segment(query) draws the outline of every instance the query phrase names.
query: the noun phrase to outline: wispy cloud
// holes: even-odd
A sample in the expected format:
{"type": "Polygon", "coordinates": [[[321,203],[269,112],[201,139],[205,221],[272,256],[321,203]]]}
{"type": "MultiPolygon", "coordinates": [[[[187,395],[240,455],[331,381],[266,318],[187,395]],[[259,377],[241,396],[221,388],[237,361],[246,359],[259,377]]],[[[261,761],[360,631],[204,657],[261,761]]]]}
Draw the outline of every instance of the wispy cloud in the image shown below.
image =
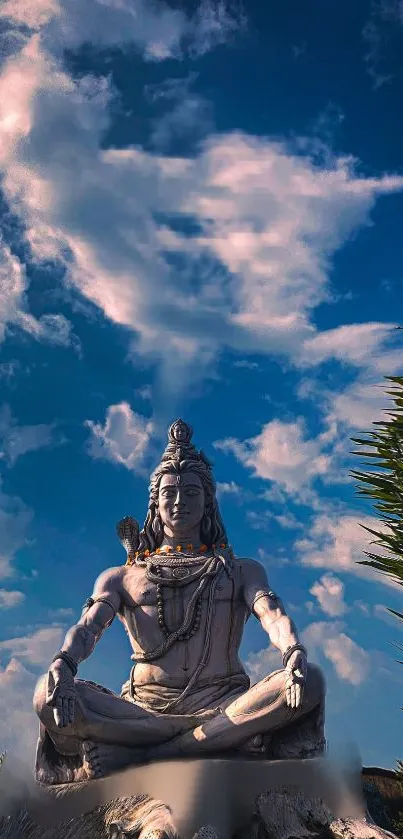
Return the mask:
{"type": "Polygon", "coordinates": [[[8,590],[0,588],[0,608],[8,609],[19,606],[25,599],[25,595],[23,592],[16,590],[8,590]]]}
{"type": "Polygon", "coordinates": [[[400,58],[403,42],[403,5],[402,0],[379,0],[370,4],[370,15],[364,27],[362,35],[366,49],[364,59],[368,74],[372,79],[374,91],[377,91],[386,84],[390,83],[399,72],[401,67],[400,58]]]}
{"type": "Polygon", "coordinates": [[[15,573],[12,564],[17,551],[26,544],[28,527],[32,519],[32,513],[19,498],[10,496],[3,492],[0,484],[0,579],[4,579],[12,577],[15,573]]]}
{"type": "Polygon", "coordinates": [[[29,635],[17,637],[0,641],[0,656],[5,656],[24,660],[29,666],[47,668],[50,664],[53,656],[60,647],[63,637],[63,631],[60,626],[56,627],[53,626],[40,629],[29,635]]]}
{"type": "Polygon", "coordinates": [[[83,43],[90,42],[99,47],[108,47],[127,44],[135,46],[147,61],[161,61],[171,58],[180,58],[184,51],[194,56],[201,55],[226,41],[245,25],[245,18],[240,11],[219,0],[202,0],[193,16],[177,9],[173,9],[165,2],[149,3],[144,0],[124,0],[118,3],[113,0],[82,0],[79,9],[73,0],[6,0],[1,6],[0,17],[25,30],[42,32],[47,45],[51,45],[54,50],[65,48],[75,49],[83,43]]]}
{"type": "Polygon", "coordinates": [[[343,615],[347,610],[347,606],[344,600],[344,593],[345,587],[342,581],[333,575],[328,573],[322,576],[320,580],[316,581],[310,589],[310,593],[315,597],[322,611],[331,617],[335,617],[343,615]]]}
{"type": "MultiPolygon", "coordinates": [[[[214,360],[225,346],[245,356],[253,352],[286,356],[298,362],[302,346],[308,362],[323,356],[323,347],[309,343],[317,335],[311,316],[317,304],[329,298],[329,276],[333,255],[358,228],[367,223],[378,196],[402,190],[403,178],[393,175],[377,178],[359,177],[353,158],[328,155],[322,161],[309,143],[280,143],[235,132],[226,135],[210,133],[193,158],[160,156],[143,151],[133,143],[128,149],[103,149],[102,142],[111,120],[110,104],[116,95],[107,76],[72,79],[62,61],[63,50],[87,42],[100,46],[134,43],[147,61],[180,56],[185,49],[201,54],[240,28],[240,18],[224,3],[203,2],[192,18],[163,4],[82,2],[78,20],[76,4],[68,0],[61,7],[46,1],[35,19],[30,0],[23,1],[37,34],[26,34],[24,46],[4,64],[0,82],[0,97],[4,130],[0,156],[5,175],[3,187],[12,210],[22,219],[33,259],[59,261],[64,265],[66,282],[114,323],[131,329],[134,351],[158,362],[171,388],[183,388],[189,368],[192,378],[212,373],[214,360]],[[190,236],[179,231],[172,218],[193,222],[194,232],[190,236]]],[[[1,13],[19,23],[22,6],[9,0],[1,13]]],[[[25,279],[24,274],[14,295],[18,307],[25,279]]]]}
{"type": "Polygon", "coordinates": [[[37,678],[22,662],[12,657],[3,670],[0,666],[0,751],[6,750],[14,756],[33,766],[36,742],[38,735],[38,721],[35,717],[32,705],[32,699],[37,678]]]}
{"type": "Polygon", "coordinates": [[[343,625],[339,623],[316,622],[309,625],[303,632],[301,636],[308,649],[319,649],[328,660],[332,663],[339,678],[353,685],[358,686],[369,677],[370,669],[370,655],[342,631],[343,625]]]}
{"type": "Polygon", "coordinates": [[[15,756],[32,765],[38,733],[38,720],[31,705],[39,670],[47,669],[55,652],[61,645],[63,634],[62,628],[53,626],[36,630],[29,635],[12,638],[0,642],[0,751],[6,749],[15,756]]]}
{"type": "Polygon", "coordinates": [[[228,482],[217,482],[216,488],[218,497],[226,495],[238,496],[242,496],[242,487],[236,484],[233,480],[228,482]]]}
{"type": "Polygon", "coordinates": [[[373,537],[365,531],[361,525],[374,529],[380,529],[380,522],[374,517],[363,515],[359,511],[341,514],[337,511],[331,514],[320,513],[314,516],[311,526],[307,530],[306,536],[302,539],[297,540],[294,545],[302,565],[320,568],[326,568],[341,573],[348,573],[387,585],[397,590],[397,584],[387,575],[378,573],[366,566],[358,565],[359,562],[366,559],[363,552],[369,550],[378,553],[377,546],[370,545],[373,537]]]}
{"type": "Polygon", "coordinates": [[[198,141],[213,129],[212,112],[212,104],[199,94],[192,90],[192,86],[197,78],[197,73],[192,73],[188,77],[170,78],[157,85],[148,85],[145,90],[147,98],[157,105],[159,112],[163,106],[163,112],[153,119],[153,128],[150,140],[157,150],[169,151],[172,141],[179,139],[185,139],[188,143],[192,141],[198,141]]]}
{"type": "Polygon", "coordinates": [[[264,425],[259,435],[241,442],[231,437],[214,443],[215,447],[225,452],[230,452],[247,468],[251,470],[254,476],[277,483],[288,492],[292,494],[298,493],[312,481],[316,476],[324,474],[329,467],[329,459],[322,451],[321,440],[306,439],[302,418],[296,421],[288,423],[278,420],[274,420],[264,425]]]}
{"type": "MultiPolygon", "coordinates": [[[[78,352],[80,346],[77,337],[73,335],[71,323],[61,314],[46,314],[37,319],[27,311],[26,291],[28,284],[25,269],[16,255],[0,240],[0,285],[1,289],[0,304],[0,341],[4,340],[7,330],[12,326],[17,327],[28,333],[36,339],[62,346],[72,346],[78,352]]],[[[0,159],[1,157],[1,141],[0,143],[0,159]]]]}
{"type": "Polygon", "coordinates": [[[268,646],[257,652],[249,654],[245,662],[245,668],[251,680],[251,684],[255,684],[259,681],[264,678],[270,673],[282,667],[281,654],[275,649],[271,648],[268,641],[268,646]]]}
{"type": "MultiPolygon", "coordinates": [[[[316,622],[309,625],[301,634],[301,639],[308,649],[309,657],[311,652],[319,652],[331,662],[339,679],[357,686],[367,679],[370,671],[370,656],[346,634],[342,632],[343,624],[336,622],[316,622]]],[[[246,663],[246,667],[253,683],[255,683],[266,676],[271,672],[282,667],[281,658],[278,652],[268,646],[248,656],[246,663]]]]}
{"type": "Polygon", "coordinates": [[[154,428],[152,421],[133,411],[127,402],[108,406],[105,424],[88,420],[84,423],[90,430],[91,434],[88,444],[88,452],[93,458],[105,459],[122,465],[129,469],[143,474],[145,459],[148,454],[154,428]]]}
{"type": "Polygon", "coordinates": [[[35,425],[19,426],[17,421],[12,415],[9,405],[3,405],[0,409],[0,459],[4,458],[8,465],[12,466],[18,458],[30,451],[37,450],[41,448],[59,444],[65,439],[61,436],[56,434],[56,424],[39,424],[35,425]]]}

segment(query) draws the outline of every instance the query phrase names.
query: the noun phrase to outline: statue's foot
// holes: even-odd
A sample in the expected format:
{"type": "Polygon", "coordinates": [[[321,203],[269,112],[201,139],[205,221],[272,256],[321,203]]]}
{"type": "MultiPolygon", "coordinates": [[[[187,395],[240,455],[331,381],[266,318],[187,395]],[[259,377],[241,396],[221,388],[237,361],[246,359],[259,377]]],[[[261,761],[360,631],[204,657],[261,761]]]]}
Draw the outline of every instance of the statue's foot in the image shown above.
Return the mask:
{"type": "Polygon", "coordinates": [[[83,764],[89,779],[101,778],[111,774],[133,764],[140,763],[145,760],[145,751],[142,749],[109,744],[86,740],[82,742],[83,754],[83,764]]]}

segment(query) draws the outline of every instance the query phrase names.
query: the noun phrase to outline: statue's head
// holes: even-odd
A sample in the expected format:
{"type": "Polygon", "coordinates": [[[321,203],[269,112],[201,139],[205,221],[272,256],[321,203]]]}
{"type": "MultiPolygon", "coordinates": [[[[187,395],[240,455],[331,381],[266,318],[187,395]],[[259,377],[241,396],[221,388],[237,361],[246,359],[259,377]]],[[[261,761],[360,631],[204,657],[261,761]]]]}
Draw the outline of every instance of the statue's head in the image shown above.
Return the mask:
{"type": "Polygon", "coordinates": [[[149,550],[153,551],[161,545],[166,534],[172,535],[180,541],[183,536],[196,529],[199,535],[200,542],[210,547],[227,541],[216,498],[216,487],[211,465],[202,451],[197,451],[191,440],[193,432],[192,428],[181,420],[177,420],[168,430],[168,444],[160,463],[152,474],[149,489],[149,502],[146,520],[140,535],[139,551],[149,550]]]}

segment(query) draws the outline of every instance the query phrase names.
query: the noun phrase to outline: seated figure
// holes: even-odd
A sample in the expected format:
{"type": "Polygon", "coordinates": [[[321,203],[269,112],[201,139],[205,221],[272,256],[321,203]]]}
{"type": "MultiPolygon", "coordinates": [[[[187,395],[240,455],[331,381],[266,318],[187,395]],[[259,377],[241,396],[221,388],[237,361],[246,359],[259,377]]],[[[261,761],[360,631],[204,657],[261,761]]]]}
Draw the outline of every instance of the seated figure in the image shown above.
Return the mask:
{"type": "Polygon", "coordinates": [[[168,758],[201,757],[255,752],[267,757],[283,757],[281,743],[297,743],[288,756],[309,757],[309,749],[300,731],[314,730],[314,754],[324,752],[323,734],[325,683],[319,667],[307,663],[307,654],[278,596],[271,590],[263,565],[252,559],[235,557],[228,542],[217,504],[213,474],[208,459],[191,444],[192,429],[180,419],[170,427],[168,447],[151,479],[148,512],[141,534],[133,519],[125,518],[121,524],[120,537],[127,551],[127,564],[108,569],[97,579],[92,596],[87,600],[80,620],[68,631],[61,651],[56,654],[47,673],[38,680],[33,703],[40,720],[36,767],[37,780],[49,784],[101,777],[132,764],[168,758]],[[135,663],[120,696],[97,684],[76,678],[78,665],[89,657],[98,641],[117,615],[129,636],[135,663]],[[252,612],[281,653],[283,666],[252,686],[238,655],[245,624],[252,612]]]}

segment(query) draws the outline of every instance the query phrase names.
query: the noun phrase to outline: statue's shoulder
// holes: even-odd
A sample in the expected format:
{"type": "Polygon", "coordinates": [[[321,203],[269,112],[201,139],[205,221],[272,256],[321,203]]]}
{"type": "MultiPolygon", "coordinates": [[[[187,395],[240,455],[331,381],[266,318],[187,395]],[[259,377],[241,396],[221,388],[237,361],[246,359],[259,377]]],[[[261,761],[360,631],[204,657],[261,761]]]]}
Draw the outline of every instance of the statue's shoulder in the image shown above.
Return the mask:
{"type": "Polygon", "coordinates": [[[255,581],[264,582],[266,581],[266,571],[262,563],[255,559],[250,557],[237,557],[236,562],[239,567],[241,577],[243,582],[246,583],[255,581]]]}
{"type": "Polygon", "coordinates": [[[116,566],[105,569],[98,577],[95,583],[94,592],[99,593],[118,591],[122,589],[126,568],[125,566],[116,566]]]}

